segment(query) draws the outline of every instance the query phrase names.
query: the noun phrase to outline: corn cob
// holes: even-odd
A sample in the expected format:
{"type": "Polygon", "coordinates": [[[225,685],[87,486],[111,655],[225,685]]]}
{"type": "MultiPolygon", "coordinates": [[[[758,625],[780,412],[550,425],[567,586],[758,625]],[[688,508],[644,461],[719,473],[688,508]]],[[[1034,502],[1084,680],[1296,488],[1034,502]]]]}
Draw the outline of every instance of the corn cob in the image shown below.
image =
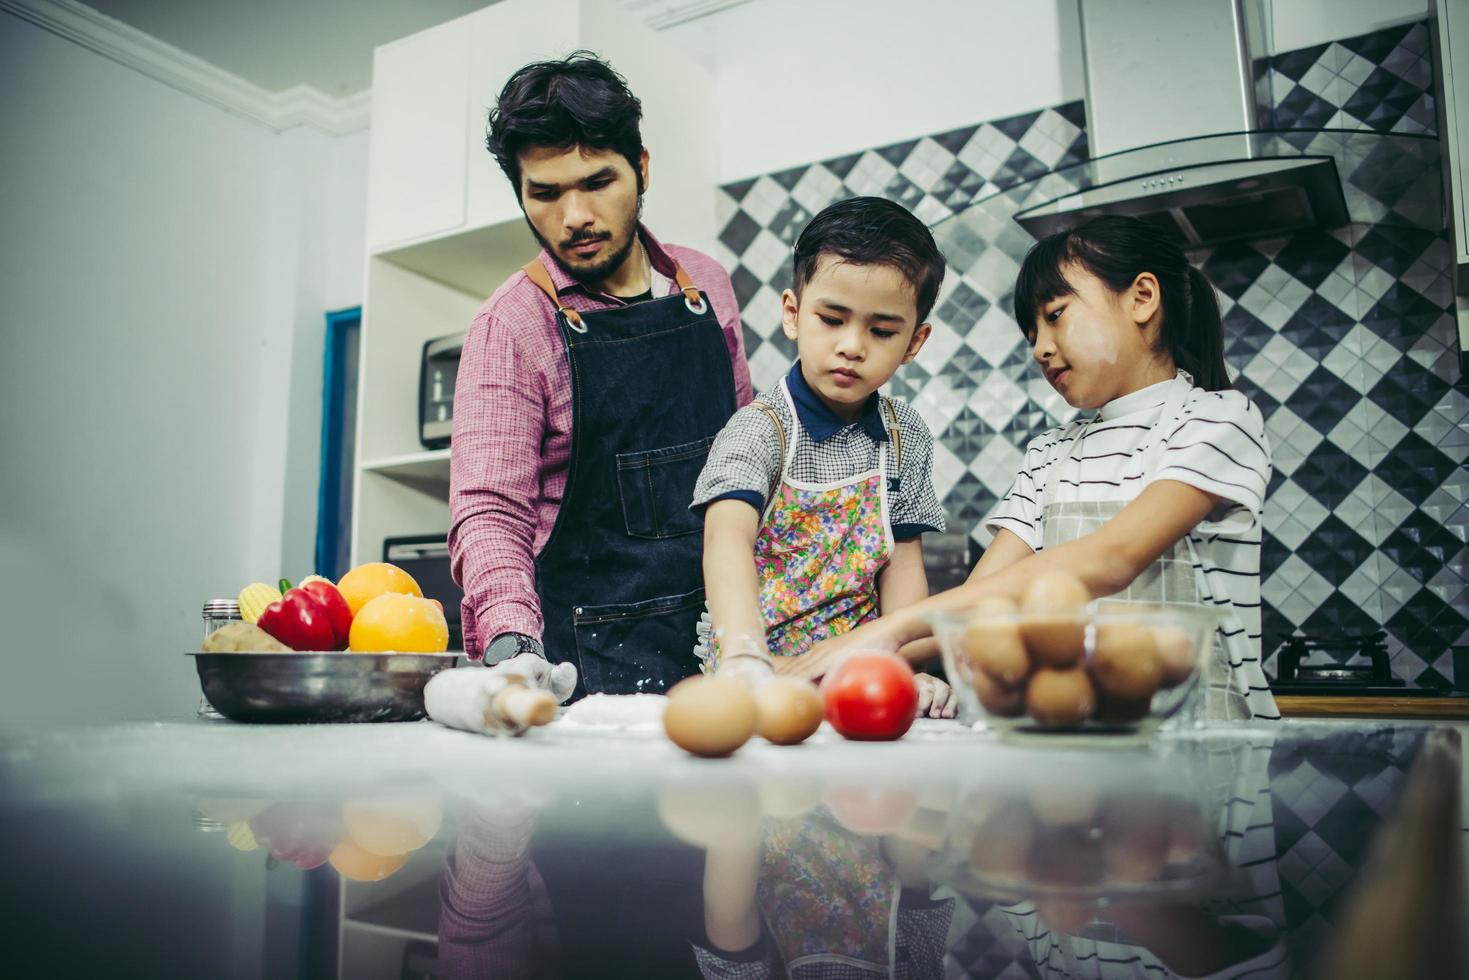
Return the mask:
{"type": "Polygon", "coordinates": [[[238,851],[249,852],[258,849],[258,844],[247,822],[241,821],[230,825],[227,834],[228,843],[238,851]]]}
{"type": "Polygon", "coordinates": [[[282,599],[281,591],[269,585],[257,582],[249,585],[242,589],[238,597],[241,619],[254,626],[267,606],[282,599]]]}

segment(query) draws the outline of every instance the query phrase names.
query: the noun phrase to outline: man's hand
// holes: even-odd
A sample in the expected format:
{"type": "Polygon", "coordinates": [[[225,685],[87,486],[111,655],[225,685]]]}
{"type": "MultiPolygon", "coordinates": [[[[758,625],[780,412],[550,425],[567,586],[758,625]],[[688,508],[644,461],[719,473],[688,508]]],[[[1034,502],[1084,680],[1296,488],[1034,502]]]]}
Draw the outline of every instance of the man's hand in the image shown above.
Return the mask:
{"type": "Polygon", "coordinates": [[[918,691],[917,717],[926,715],[933,718],[955,718],[957,705],[953,690],[946,682],[926,673],[917,673],[915,677],[918,691]]]}
{"type": "Polygon", "coordinates": [[[577,678],[576,666],[568,662],[553,665],[543,657],[528,653],[518,655],[491,666],[486,669],[524,678],[527,685],[549,690],[559,703],[564,703],[574,690],[577,678]]]}

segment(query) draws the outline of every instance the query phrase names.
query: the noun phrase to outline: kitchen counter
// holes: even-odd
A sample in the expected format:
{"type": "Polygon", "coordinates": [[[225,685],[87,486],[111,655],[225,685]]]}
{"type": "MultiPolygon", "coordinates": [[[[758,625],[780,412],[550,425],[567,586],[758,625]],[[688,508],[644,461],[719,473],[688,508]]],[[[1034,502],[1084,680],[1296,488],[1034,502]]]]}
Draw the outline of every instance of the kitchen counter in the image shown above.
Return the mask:
{"type": "Polygon", "coordinates": [[[74,975],[98,970],[148,976],[535,976],[554,963],[561,977],[766,976],[805,965],[869,963],[894,976],[1064,976],[1105,961],[1109,976],[1285,976],[1314,969],[1336,978],[1465,975],[1458,735],[1421,724],[1288,722],[1270,727],[1225,727],[1163,737],[1146,744],[1064,738],[1010,743],[952,722],[922,721],[899,743],[847,743],[825,730],[801,747],[751,743],[729,760],[692,759],[655,732],[555,724],[518,740],[481,738],[426,723],[271,727],[209,722],[62,729],[0,736],[0,804],[8,933],[23,940],[12,975],[74,975]]]}
{"type": "Polygon", "coordinates": [[[1292,718],[1374,717],[1412,719],[1469,720],[1469,696],[1364,696],[1311,694],[1313,695],[1276,695],[1276,702],[1282,715],[1292,718]]]}

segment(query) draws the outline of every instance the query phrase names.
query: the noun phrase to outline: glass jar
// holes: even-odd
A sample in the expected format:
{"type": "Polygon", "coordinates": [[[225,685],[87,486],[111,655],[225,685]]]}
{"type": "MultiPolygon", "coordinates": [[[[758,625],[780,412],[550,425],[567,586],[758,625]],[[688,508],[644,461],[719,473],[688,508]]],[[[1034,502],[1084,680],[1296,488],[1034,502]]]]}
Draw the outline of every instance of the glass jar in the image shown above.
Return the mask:
{"type": "MultiPolygon", "coordinates": [[[[241,620],[239,605],[237,599],[209,599],[203,604],[202,614],[204,633],[206,639],[216,630],[232,621],[241,620]]],[[[211,719],[222,719],[223,717],[209,702],[206,696],[202,694],[196,711],[197,717],[211,719]]]]}

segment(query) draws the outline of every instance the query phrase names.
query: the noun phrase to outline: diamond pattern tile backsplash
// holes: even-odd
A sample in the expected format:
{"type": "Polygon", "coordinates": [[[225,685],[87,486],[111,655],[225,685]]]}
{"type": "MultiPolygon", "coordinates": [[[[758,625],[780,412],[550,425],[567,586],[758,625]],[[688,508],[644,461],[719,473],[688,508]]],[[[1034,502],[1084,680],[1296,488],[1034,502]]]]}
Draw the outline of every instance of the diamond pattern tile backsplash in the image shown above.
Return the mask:
{"type": "MultiPolygon", "coordinates": [[[[1228,360],[1267,420],[1275,460],[1262,557],[1266,666],[1273,676],[1275,650],[1285,634],[1386,631],[1396,673],[1411,684],[1432,685],[1452,680],[1451,646],[1469,643],[1469,390],[1459,377],[1452,290],[1452,250],[1447,236],[1382,221],[1198,251],[1191,256],[1218,287],[1224,314],[1228,360]]],[[[720,188],[720,258],[729,269],[741,310],[751,371],[758,390],[775,382],[794,358],[794,347],[779,330],[779,293],[788,284],[791,245],[810,216],[832,201],[865,193],[901,201],[932,226],[978,198],[1088,158],[1084,103],[1074,102],[740,181],[720,188]]],[[[891,392],[914,403],[936,435],[935,480],[952,526],[984,545],[983,520],[1009,485],[1029,438],[1073,413],[1037,373],[1009,311],[1008,291],[987,290],[982,283],[1011,283],[1031,238],[1014,223],[997,222],[964,241],[944,240],[951,265],[926,347],[891,383],[891,392]]],[[[1262,125],[1284,129],[1333,128],[1415,134],[1434,133],[1434,96],[1427,25],[1419,22],[1258,60],[1257,87],[1267,98],[1262,125]]],[[[1396,183],[1407,200],[1383,201],[1374,214],[1410,209],[1419,168],[1396,183]]]]}

